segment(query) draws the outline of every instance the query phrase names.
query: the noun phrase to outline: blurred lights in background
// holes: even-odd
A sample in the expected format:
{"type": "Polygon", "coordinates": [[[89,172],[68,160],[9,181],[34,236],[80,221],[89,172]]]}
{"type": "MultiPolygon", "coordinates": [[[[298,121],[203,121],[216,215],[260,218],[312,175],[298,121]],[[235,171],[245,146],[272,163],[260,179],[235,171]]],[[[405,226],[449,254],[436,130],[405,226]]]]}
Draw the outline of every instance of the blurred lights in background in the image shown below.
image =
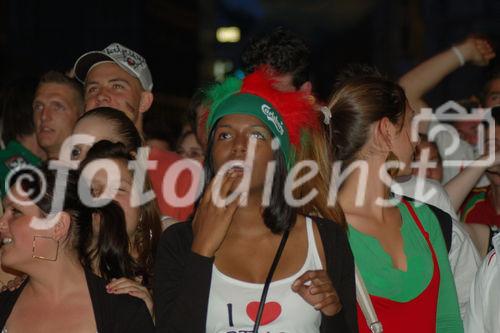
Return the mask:
{"type": "Polygon", "coordinates": [[[213,65],[213,77],[214,77],[216,81],[223,81],[225,78],[226,74],[232,71],[234,67],[234,65],[232,61],[228,60],[216,60],[213,65]]]}
{"type": "Polygon", "coordinates": [[[240,31],[239,27],[234,26],[230,26],[228,27],[221,27],[217,28],[216,33],[216,38],[218,42],[223,43],[236,43],[240,41],[241,34],[240,31]]]}

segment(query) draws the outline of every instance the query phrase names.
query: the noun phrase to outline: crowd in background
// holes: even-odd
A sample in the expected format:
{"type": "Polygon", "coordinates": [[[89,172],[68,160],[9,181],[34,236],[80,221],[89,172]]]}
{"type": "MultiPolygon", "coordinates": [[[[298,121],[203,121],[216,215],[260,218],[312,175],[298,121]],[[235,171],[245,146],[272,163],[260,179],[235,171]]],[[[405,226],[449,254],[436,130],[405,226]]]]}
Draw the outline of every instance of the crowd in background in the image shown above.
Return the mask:
{"type": "Polygon", "coordinates": [[[193,96],[190,107],[177,115],[185,125],[172,127],[154,100],[153,78],[161,73],[150,73],[146,60],[137,52],[117,43],[83,54],[66,74],[51,70],[36,81],[24,80],[11,84],[1,95],[3,148],[0,152],[0,192],[3,214],[0,223],[0,327],[2,333],[31,332],[271,332],[377,332],[382,327],[385,332],[495,332],[500,330],[500,263],[495,258],[500,245],[500,150],[500,70],[491,67],[489,79],[466,99],[449,103],[430,112],[424,97],[446,77],[462,66],[488,66],[497,54],[486,38],[472,36],[429,58],[399,78],[389,79],[369,65],[353,64],[337,75],[329,101],[317,101],[309,76],[309,50],[303,39],[280,27],[253,41],[242,55],[244,78],[228,75],[225,80],[202,87],[193,96]],[[316,173],[294,188],[294,196],[301,198],[316,192],[306,203],[294,206],[284,198],[288,177],[302,161],[315,161],[316,173]],[[334,205],[329,202],[332,180],[343,177],[334,205]],[[218,185],[221,197],[234,196],[238,199],[219,206],[212,190],[218,185]],[[383,181],[378,173],[389,161],[395,163],[387,172],[392,182],[383,181]],[[90,188],[90,197],[83,201],[79,185],[83,181],[90,188]],[[154,199],[135,206],[133,200],[144,193],[154,199]],[[247,172],[252,173],[246,192],[238,192],[247,172]],[[399,200],[393,206],[381,206],[378,198],[399,200]],[[366,185],[362,204],[357,202],[361,183],[366,185]],[[174,166],[189,160],[187,168],[173,173],[174,166]],[[359,160],[369,167],[365,174],[355,166],[359,160]],[[138,185],[135,177],[141,169],[145,173],[138,185]],[[341,160],[339,175],[332,166],[341,160]],[[250,166],[246,155],[255,153],[250,166]],[[38,219],[49,224],[37,227],[38,219]],[[273,176],[268,178],[271,161],[273,176]]]}

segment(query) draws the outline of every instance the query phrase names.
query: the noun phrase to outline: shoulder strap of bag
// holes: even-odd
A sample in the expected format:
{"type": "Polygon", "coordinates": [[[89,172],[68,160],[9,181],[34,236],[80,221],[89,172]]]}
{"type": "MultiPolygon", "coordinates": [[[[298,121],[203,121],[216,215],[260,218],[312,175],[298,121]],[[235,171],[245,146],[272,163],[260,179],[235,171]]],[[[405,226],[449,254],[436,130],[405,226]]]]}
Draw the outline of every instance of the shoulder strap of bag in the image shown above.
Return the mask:
{"type": "Polygon", "coordinates": [[[370,329],[372,333],[383,333],[383,328],[381,322],[379,321],[363,280],[357,266],[355,264],[355,273],[356,293],[356,297],[357,301],[360,306],[366,320],[367,324],[370,329]]]}

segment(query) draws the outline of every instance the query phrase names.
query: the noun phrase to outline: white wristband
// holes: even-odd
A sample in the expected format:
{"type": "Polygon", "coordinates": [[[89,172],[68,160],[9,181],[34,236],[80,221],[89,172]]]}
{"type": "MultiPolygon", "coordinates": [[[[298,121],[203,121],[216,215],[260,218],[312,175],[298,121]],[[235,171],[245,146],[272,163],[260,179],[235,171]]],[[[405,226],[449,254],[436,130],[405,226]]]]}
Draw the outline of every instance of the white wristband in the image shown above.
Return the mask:
{"type": "Polygon", "coordinates": [[[460,50],[455,46],[454,45],[451,49],[457,57],[459,61],[461,66],[464,66],[465,64],[465,60],[464,56],[460,50]]]}

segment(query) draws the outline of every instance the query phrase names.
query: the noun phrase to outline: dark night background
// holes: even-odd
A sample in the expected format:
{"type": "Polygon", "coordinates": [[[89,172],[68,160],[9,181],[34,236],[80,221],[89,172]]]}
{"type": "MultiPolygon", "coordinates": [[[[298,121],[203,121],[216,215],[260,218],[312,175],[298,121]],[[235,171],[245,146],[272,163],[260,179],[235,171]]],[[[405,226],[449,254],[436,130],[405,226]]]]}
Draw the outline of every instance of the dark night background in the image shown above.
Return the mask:
{"type": "MultiPolygon", "coordinates": [[[[81,53],[101,49],[113,41],[120,42],[145,56],[153,74],[155,98],[178,120],[178,114],[188,105],[190,97],[198,86],[213,79],[213,65],[216,60],[231,61],[237,69],[242,50],[251,37],[280,25],[295,31],[307,41],[313,50],[313,82],[320,97],[328,98],[336,72],[346,64],[352,62],[364,62],[376,65],[384,72],[395,78],[423,59],[458,42],[470,33],[486,35],[493,41],[498,52],[500,36],[500,0],[331,0],[327,1],[305,0],[150,0],[143,1],[89,0],[84,1],[40,0],[2,0],[0,16],[0,85],[4,86],[17,79],[29,76],[36,77],[50,69],[68,70],[81,53]],[[238,26],[241,30],[241,42],[233,44],[221,44],[215,40],[215,29],[220,26],[238,26]]],[[[428,97],[432,105],[451,98],[463,98],[479,91],[486,69],[466,66],[450,76],[428,97]]]]}

